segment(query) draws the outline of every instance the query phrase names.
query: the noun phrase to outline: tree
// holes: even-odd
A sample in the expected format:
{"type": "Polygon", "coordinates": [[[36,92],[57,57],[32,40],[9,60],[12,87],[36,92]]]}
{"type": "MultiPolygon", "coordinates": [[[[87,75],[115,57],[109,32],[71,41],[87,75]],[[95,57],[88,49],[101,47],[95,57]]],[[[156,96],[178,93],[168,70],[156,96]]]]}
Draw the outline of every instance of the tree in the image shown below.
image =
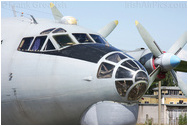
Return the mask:
{"type": "Polygon", "coordinates": [[[183,120],[183,124],[186,125],[187,125],[187,113],[185,113],[183,120]]]}
{"type": "Polygon", "coordinates": [[[170,72],[168,72],[164,75],[166,75],[165,79],[162,80],[162,84],[160,85],[165,86],[176,86],[177,85],[174,81],[172,76],[170,72]]]}
{"type": "MultiPolygon", "coordinates": [[[[167,72],[166,75],[165,79],[161,80],[161,86],[175,86],[178,84],[175,84],[172,76],[170,72],[167,72]]],[[[146,94],[148,95],[152,95],[153,93],[153,88],[159,87],[158,86],[158,82],[153,82],[149,89],[147,90],[146,94]]]]}
{"type": "Polygon", "coordinates": [[[178,124],[181,125],[183,125],[183,118],[181,114],[179,116],[179,120],[178,124]]]}
{"type": "Polygon", "coordinates": [[[178,124],[181,125],[187,125],[187,113],[185,113],[183,117],[181,113],[179,116],[179,120],[178,124]]]}

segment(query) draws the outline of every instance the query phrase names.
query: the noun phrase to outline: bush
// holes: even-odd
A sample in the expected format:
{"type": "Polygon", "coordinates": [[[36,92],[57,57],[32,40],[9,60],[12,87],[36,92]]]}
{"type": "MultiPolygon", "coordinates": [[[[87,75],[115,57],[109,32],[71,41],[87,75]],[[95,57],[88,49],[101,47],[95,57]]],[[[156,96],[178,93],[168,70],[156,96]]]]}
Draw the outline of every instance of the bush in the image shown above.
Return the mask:
{"type": "Polygon", "coordinates": [[[185,113],[183,117],[181,113],[181,115],[179,115],[179,120],[178,124],[181,125],[187,125],[187,113],[185,113]]]}

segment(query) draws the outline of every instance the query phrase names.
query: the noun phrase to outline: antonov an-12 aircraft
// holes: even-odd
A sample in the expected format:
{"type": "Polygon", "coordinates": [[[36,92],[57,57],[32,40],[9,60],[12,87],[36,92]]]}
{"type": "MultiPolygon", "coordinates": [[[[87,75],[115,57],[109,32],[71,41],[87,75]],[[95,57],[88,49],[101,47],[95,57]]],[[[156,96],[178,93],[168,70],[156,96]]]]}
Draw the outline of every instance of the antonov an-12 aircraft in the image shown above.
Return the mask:
{"type": "Polygon", "coordinates": [[[116,48],[109,44],[105,38],[111,33],[118,23],[118,21],[111,22],[103,28],[96,32],[89,30],[77,25],[77,21],[74,17],[68,16],[63,16],[52,2],[50,5],[55,21],[53,22],[48,20],[36,19],[31,14],[31,18],[27,18],[23,15],[18,17],[2,19],[1,29],[2,28],[1,48],[2,50],[1,59],[2,67],[1,74],[1,123],[10,125],[19,124],[61,124],[104,125],[110,124],[111,125],[126,124],[124,125],[136,124],[138,113],[138,101],[145,93],[154,81],[164,80],[166,72],[170,72],[177,83],[186,96],[186,84],[183,83],[181,79],[176,76],[176,71],[187,72],[186,61],[182,61],[176,56],[187,42],[187,33],[184,33],[167,52],[162,51],[144,27],[137,21],[135,22],[138,30],[145,43],[146,43],[150,50],[141,48],[130,52],[126,52],[116,48]]]}

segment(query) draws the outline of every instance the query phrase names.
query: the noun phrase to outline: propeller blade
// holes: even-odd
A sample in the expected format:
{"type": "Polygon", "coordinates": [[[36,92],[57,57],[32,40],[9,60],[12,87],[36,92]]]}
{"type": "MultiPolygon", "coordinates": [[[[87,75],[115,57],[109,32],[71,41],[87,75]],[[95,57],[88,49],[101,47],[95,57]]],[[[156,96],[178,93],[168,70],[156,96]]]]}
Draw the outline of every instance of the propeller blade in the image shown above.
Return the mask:
{"type": "Polygon", "coordinates": [[[175,68],[173,69],[176,71],[183,72],[187,72],[187,61],[181,60],[180,64],[175,68]]]}
{"type": "Polygon", "coordinates": [[[187,85],[179,78],[181,77],[178,77],[174,70],[171,70],[171,73],[174,79],[178,84],[178,85],[181,90],[185,95],[186,97],[187,95],[187,85]]]}
{"type": "Polygon", "coordinates": [[[187,32],[186,32],[174,43],[168,51],[168,53],[171,53],[177,55],[185,45],[187,42],[187,32]]]}
{"type": "Polygon", "coordinates": [[[105,38],[113,31],[118,24],[118,21],[116,20],[114,21],[113,21],[108,24],[104,27],[99,30],[98,33],[100,34],[105,38]]]}
{"type": "Polygon", "coordinates": [[[136,26],[142,38],[148,47],[151,51],[155,57],[157,57],[161,55],[162,54],[164,53],[162,51],[156,43],[155,41],[144,27],[137,21],[135,21],[136,26]]]}
{"type": "Polygon", "coordinates": [[[178,85],[183,93],[184,93],[186,97],[187,95],[187,85],[179,78],[181,77],[176,78],[178,79],[178,85]]]}
{"type": "Polygon", "coordinates": [[[149,76],[149,83],[148,90],[149,88],[156,78],[159,73],[161,68],[160,65],[156,68],[156,69],[151,72],[149,76]]]}
{"type": "Polygon", "coordinates": [[[178,84],[178,82],[176,74],[174,70],[171,70],[170,72],[172,76],[175,83],[178,84]]]}
{"type": "Polygon", "coordinates": [[[53,3],[50,3],[50,7],[54,18],[56,21],[61,21],[61,19],[63,16],[61,12],[59,11],[53,3]]]}

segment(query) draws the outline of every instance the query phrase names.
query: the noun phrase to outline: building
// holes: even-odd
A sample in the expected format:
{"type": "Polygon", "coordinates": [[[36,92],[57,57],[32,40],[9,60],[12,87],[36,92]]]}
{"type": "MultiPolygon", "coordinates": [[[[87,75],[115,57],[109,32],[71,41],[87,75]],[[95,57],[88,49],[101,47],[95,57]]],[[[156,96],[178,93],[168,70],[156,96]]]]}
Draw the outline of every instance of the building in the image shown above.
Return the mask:
{"type": "MultiPolygon", "coordinates": [[[[179,87],[170,87],[162,86],[161,89],[161,104],[162,102],[161,109],[161,124],[172,125],[177,125],[179,120],[179,116],[180,114],[182,115],[187,114],[187,99],[182,92],[179,87]]],[[[144,95],[142,99],[140,99],[138,119],[137,123],[140,124],[145,124],[148,120],[152,120],[152,124],[158,124],[158,88],[154,88],[153,91],[153,95],[144,95]]]]}
{"type": "MultiPolygon", "coordinates": [[[[162,104],[187,104],[187,99],[183,93],[180,89],[179,87],[172,87],[162,86],[161,88],[162,104]]],[[[143,104],[158,104],[158,87],[156,88],[154,88],[153,91],[154,92],[153,95],[144,95],[142,99],[141,98],[139,102],[143,104]]]]}

